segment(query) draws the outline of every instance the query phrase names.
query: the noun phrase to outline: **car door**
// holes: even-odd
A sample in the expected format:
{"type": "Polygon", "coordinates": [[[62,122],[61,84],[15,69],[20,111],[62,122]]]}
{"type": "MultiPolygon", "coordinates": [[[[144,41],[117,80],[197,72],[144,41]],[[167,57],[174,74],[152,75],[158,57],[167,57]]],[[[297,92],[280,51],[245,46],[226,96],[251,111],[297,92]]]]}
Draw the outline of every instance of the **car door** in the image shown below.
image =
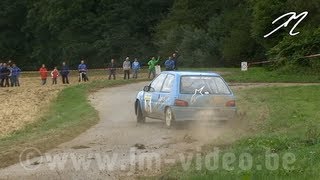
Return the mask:
{"type": "Polygon", "coordinates": [[[175,80],[175,76],[171,74],[168,74],[159,93],[158,94],[158,98],[156,102],[155,100],[154,107],[154,113],[156,117],[162,119],[164,114],[164,111],[165,107],[170,105],[171,96],[173,92],[172,93],[173,87],[173,85],[175,80]]]}
{"type": "Polygon", "coordinates": [[[157,118],[157,113],[153,112],[155,111],[155,107],[154,107],[156,102],[157,102],[159,98],[159,94],[161,90],[163,83],[167,75],[168,74],[162,73],[164,74],[161,74],[155,79],[151,82],[150,87],[150,91],[145,93],[144,100],[145,98],[145,111],[148,115],[148,116],[153,118],[157,118]]]}

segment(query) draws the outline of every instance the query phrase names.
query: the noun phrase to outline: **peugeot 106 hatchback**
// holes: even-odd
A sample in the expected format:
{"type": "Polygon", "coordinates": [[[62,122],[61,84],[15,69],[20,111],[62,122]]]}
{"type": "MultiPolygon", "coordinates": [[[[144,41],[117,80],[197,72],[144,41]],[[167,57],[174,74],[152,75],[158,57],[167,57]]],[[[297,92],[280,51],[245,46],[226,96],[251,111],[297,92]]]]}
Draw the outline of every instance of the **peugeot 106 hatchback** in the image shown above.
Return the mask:
{"type": "Polygon", "coordinates": [[[146,117],[163,120],[165,121],[166,126],[170,127],[175,121],[188,121],[192,120],[196,121],[213,120],[211,121],[220,120],[228,120],[233,119],[236,114],[237,109],[236,108],[235,97],[233,93],[222,77],[218,74],[209,72],[193,72],[171,71],[165,71],[159,75],[148,85],[143,88],[143,91],[138,92],[134,106],[137,119],[137,122],[141,123],[145,122],[146,117]]]}

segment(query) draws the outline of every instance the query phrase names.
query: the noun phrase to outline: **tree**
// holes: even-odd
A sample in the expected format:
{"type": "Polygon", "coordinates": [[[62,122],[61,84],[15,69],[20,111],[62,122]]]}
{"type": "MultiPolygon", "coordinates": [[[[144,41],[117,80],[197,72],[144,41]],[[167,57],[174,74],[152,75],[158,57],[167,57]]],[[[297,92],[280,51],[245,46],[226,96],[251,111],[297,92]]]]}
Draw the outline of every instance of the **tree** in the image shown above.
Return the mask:
{"type": "Polygon", "coordinates": [[[57,0],[53,1],[49,0],[36,1],[14,0],[15,1],[3,0],[0,6],[7,10],[0,13],[0,23],[1,28],[0,35],[1,42],[0,47],[1,51],[5,57],[16,57],[23,66],[27,65],[34,69],[39,65],[44,63],[51,67],[61,63],[64,60],[68,61],[71,66],[79,63],[79,58],[86,58],[91,67],[100,67],[111,58],[121,58],[128,55],[137,56],[156,53],[156,49],[151,40],[155,25],[164,17],[173,1],[150,0],[146,1],[140,0],[133,1],[127,0],[95,0],[91,1],[81,0],[68,1],[62,0],[57,0]]]}
{"type": "Polygon", "coordinates": [[[8,59],[12,59],[21,63],[28,48],[27,41],[27,37],[23,29],[25,22],[27,11],[27,2],[24,0],[2,0],[0,3],[1,10],[0,13],[0,43],[1,61],[7,61],[8,59]]]}

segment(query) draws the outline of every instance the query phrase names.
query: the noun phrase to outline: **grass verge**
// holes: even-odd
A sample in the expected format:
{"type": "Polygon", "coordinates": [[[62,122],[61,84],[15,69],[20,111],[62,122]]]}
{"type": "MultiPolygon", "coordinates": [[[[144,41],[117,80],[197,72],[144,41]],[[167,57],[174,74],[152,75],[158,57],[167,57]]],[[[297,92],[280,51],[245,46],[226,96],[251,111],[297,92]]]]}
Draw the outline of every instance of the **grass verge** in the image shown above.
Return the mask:
{"type": "Polygon", "coordinates": [[[249,70],[244,72],[239,68],[181,68],[181,70],[202,71],[212,71],[220,73],[227,82],[248,83],[287,83],[319,83],[320,81],[320,74],[312,73],[298,73],[293,71],[291,72],[286,72],[278,70],[271,71],[266,69],[266,68],[257,67],[253,67],[248,69],[249,70]]]}
{"type": "Polygon", "coordinates": [[[6,167],[15,163],[19,162],[19,156],[21,152],[30,147],[39,149],[42,153],[53,148],[62,143],[72,139],[99,121],[98,113],[90,104],[87,98],[89,93],[102,88],[111,87],[145,80],[144,78],[139,80],[132,80],[128,81],[124,80],[117,80],[113,81],[103,80],[98,80],[83,84],[72,86],[65,89],[60,92],[56,100],[52,102],[48,111],[36,122],[28,125],[23,129],[13,133],[7,137],[0,139],[0,168],[6,167]]]}
{"type": "Polygon", "coordinates": [[[249,137],[244,137],[232,144],[227,146],[219,146],[219,144],[207,146],[201,157],[200,165],[195,158],[190,165],[183,164],[179,164],[161,177],[161,179],[318,179],[320,176],[320,116],[319,108],[320,104],[320,86],[310,86],[300,87],[286,87],[260,88],[243,90],[239,93],[239,108],[243,110],[243,106],[249,106],[251,109],[246,110],[245,121],[248,121],[248,131],[251,131],[249,137]],[[214,151],[217,155],[208,159],[208,154],[212,152],[214,147],[218,147],[220,152],[214,151]]]}

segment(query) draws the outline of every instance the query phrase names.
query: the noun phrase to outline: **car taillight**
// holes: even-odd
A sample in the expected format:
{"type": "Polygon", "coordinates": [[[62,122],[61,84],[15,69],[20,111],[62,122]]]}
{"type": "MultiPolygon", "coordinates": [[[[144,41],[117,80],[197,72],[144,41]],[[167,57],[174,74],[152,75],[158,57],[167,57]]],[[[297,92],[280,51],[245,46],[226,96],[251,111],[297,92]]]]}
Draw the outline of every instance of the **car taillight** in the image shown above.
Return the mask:
{"type": "Polygon", "coordinates": [[[180,106],[184,107],[188,106],[188,102],[183,100],[176,99],[175,102],[175,106],[180,106]]]}
{"type": "Polygon", "coordinates": [[[235,100],[231,100],[226,103],[226,107],[235,107],[236,105],[235,100]]]}

